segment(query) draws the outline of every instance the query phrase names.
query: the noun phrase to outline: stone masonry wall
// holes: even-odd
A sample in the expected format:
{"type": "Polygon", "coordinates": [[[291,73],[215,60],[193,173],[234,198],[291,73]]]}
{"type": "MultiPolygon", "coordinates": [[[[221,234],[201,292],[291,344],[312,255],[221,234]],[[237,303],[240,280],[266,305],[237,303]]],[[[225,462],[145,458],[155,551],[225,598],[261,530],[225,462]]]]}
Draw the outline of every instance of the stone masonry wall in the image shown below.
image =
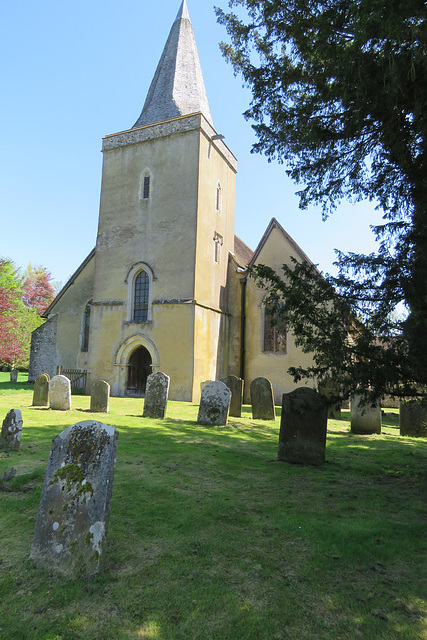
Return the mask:
{"type": "Polygon", "coordinates": [[[56,372],[56,347],[57,319],[57,315],[47,321],[33,332],[31,340],[30,360],[28,381],[32,382],[36,380],[41,373],[46,373],[52,378],[56,372]]]}

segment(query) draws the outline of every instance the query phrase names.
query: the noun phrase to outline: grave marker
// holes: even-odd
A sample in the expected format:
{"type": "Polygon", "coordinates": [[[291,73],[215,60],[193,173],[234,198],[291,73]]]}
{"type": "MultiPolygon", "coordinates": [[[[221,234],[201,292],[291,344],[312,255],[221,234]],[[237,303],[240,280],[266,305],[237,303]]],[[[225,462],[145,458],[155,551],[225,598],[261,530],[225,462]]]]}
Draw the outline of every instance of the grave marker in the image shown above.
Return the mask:
{"type": "Polygon", "coordinates": [[[143,417],[147,417],[157,419],[164,419],[167,405],[170,382],[170,377],[161,372],[156,372],[148,376],[144,404],[143,417]]]}
{"type": "Polygon", "coordinates": [[[198,424],[217,426],[224,426],[227,424],[231,397],[231,390],[222,382],[216,381],[208,384],[203,388],[201,398],[197,420],[198,424]]]}
{"type": "Polygon", "coordinates": [[[80,575],[95,575],[101,570],[108,527],[118,436],[116,428],[94,421],[84,421],[69,427],[53,440],[49,457],[30,556],[39,566],[50,568],[59,573],[72,577],[80,575]]]}
{"type": "Polygon", "coordinates": [[[3,422],[0,437],[0,447],[11,450],[17,450],[19,449],[22,432],[23,423],[21,411],[16,409],[11,409],[7,414],[3,422]]]}
{"type": "Polygon", "coordinates": [[[48,374],[41,374],[37,379],[34,384],[33,400],[32,405],[33,406],[45,407],[49,406],[49,384],[50,378],[48,374]]]}
{"type": "Polygon", "coordinates": [[[272,384],[267,378],[259,377],[252,381],[250,388],[251,401],[252,405],[252,414],[254,419],[271,420],[275,420],[275,410],[272,384]]]}
{"type": "Polygon", "coordinates": [[[50,408],[54,410],[59,410],[66,411],[71,409],[71,384],[69,379],[65,376],[61,375],[56,375],[50,381],[49,386],[50,408]]]}

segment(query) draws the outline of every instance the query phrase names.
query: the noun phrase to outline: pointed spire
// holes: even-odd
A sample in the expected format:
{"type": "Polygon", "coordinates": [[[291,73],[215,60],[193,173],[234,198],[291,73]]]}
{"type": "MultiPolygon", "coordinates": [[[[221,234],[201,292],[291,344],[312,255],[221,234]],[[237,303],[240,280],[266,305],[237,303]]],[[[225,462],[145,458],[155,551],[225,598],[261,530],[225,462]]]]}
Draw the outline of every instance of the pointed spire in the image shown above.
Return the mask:
{"type": "Polygon", "coordinates": [[[187,6],[186,0],[183,1],[171,30],[149,90],[143,109],[139,118],[133,128],[164,121],[176,117],[201,112],[212,125],[212,121],[196,44],[187,6]]]}
{"type": "Polygon", "coordinates": [[[176,18],[176,20],[185,19],[190,20],[186,0],[183,0],[182,4],[176,18]]]}

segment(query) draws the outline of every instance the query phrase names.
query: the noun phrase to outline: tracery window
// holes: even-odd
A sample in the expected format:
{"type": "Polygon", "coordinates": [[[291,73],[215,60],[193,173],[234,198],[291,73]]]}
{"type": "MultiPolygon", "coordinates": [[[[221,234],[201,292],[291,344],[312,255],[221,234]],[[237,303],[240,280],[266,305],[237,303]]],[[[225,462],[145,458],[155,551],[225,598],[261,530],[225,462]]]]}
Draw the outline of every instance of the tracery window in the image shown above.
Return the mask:
{"type": "Polygon", "coordinates": [[[274,315],[272,316],[267,313],[264,308],[263,345],[263,352],[280,353],[287,353],[287,328],[284,320],[274,315]]]}

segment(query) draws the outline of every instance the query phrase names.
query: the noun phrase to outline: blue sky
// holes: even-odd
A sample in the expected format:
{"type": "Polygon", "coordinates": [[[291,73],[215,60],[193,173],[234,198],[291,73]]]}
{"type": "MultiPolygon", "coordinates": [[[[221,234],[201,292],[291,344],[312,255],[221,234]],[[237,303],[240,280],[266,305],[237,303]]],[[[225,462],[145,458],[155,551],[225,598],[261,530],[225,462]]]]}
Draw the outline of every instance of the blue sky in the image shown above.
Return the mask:
{"type": "MultiPolygon", "coordinates": [[[[2,71],[0,182],[0,256],[13,259],[23,269],[30,263],[47,267],[55,280],[65,282],[95,245],[96,239],[102,166],[101,141],[104,136],[130,128],[138,117],[168,34],[180,5],[180,0],[159,0],[155,3],[142,0],[64,0],[18,0],[1,4],[0,18],[3,29],[0,44],[2,71]]],[[[239,160],[236,199],[236,233],[254,250],[271,218],[275,217],[322,271],[331,273],[335,247],[344,251],[369,252],[376,248],[369,226],[380,219],[370,202],[354,207],[344,203],[337,213],[322,223],[320,210],[300,211],[295,193],[298,187],[287,178],[283,167],[250,152],[254,137],[250,124],[242,116],[250,101],[250,93],[222,57],[218,44],[227,34],[216,22],[213,4],[204,0],[187,0],[196,39],[214,125],[239,160]]],[[[217,4],[225,8],[227,0],[218,0],[217,4]]]]}

